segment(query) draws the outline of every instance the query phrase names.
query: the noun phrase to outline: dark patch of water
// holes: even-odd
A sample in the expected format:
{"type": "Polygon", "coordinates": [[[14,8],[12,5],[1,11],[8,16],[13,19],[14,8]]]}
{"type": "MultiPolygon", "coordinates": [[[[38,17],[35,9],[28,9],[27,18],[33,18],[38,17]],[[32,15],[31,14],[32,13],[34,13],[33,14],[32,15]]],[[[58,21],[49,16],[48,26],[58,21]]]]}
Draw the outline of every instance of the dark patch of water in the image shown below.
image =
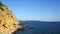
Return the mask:
{"type": "Polygon", "coordinates": [[[25,29],[23,30],[25,31],[21,31],[19,30],[14,34],[60,34],[60,22],[21,22],[21,25],[24,25],[29,26],[25,29]]]}

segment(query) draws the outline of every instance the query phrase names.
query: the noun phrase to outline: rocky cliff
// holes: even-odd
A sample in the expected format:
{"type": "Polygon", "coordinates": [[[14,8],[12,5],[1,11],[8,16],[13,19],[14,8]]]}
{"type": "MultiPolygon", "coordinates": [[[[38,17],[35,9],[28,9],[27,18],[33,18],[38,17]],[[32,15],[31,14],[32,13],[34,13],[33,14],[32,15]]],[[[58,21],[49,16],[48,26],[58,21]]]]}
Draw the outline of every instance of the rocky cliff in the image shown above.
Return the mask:
{"type": "Polygon", "coordinates": [[[0,34],[11,34],[18,29],[19,26],[20,28],[19,21],[15,16],[14,14],[13,16],[13,14],[9,9],[7,6],[3,5],[2,4],[1,2],[0,5],[0,34]]]}

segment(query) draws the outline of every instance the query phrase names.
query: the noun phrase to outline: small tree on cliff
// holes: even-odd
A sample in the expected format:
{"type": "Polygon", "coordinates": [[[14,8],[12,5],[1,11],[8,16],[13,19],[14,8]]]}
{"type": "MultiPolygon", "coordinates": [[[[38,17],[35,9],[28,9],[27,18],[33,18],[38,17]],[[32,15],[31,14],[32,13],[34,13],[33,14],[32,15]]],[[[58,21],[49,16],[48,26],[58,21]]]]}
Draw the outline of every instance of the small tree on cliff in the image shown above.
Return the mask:
{"type": "Polygon", "coordinates": [[[2,0],[0,0],[0,6],[5,6],[2,4],[2,0]]]}

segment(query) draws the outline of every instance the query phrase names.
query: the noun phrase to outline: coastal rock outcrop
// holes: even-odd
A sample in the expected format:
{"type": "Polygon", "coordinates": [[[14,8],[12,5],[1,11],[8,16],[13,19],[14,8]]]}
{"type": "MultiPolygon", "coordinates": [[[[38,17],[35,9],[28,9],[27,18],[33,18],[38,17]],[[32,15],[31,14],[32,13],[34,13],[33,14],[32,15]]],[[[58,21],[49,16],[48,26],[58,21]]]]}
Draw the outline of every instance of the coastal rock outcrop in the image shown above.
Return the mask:
{"type": "Polygon", "coordinates": [[[0,5],[0,34],[11,34],[15,31],[20,27],[19,22],[19,21],[15,16],[9,9],[7,6],[3,5],[2,4],[1,2],[0,5]]]}

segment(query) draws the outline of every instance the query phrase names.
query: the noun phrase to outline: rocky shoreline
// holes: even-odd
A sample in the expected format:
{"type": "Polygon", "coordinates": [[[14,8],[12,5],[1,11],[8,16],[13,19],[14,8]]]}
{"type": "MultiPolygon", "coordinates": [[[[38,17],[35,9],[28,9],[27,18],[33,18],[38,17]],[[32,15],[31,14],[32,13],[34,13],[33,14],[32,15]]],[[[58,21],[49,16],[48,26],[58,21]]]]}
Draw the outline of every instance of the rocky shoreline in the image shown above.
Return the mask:
{"type": "MultiPolygon", "coordinates": [[[[20,25],[19,26],[20,22],[16,17],[10,10],[7,6],[2,4],[1,2],[0,5],[0,34],[12,34],[18,30],[22,31],[23,30],[29,26],[23,25],[25,26],[20,25]]],[[[31,28],[30,27],[30,29],[31,29],[31,28]]]]}
{"type": "Polygon", "coordinates": [[[20,25],[19,26],[19,21],[16,17],[10,10],[7,6],[2,4],[1,2],[0,5],[0,34],[11,34],[15,31],[18,31],[16,30],[23,27],[20,25]]]}

